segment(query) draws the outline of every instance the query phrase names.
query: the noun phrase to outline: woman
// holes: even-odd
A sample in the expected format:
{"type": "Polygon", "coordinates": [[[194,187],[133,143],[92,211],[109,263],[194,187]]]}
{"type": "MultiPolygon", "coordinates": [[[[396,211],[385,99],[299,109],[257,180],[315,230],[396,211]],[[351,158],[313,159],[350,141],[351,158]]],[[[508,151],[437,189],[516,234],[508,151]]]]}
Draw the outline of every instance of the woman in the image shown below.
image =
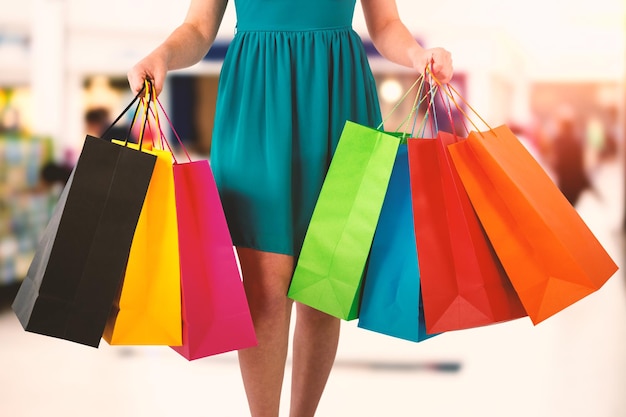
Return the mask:
{"type": "MultiPolygon", "coordinates": [[[[211,153],[211,162],[241,265],[244,282],[259,344],[239,352],[239,362],[252,417],[277,417],[287,355],[292,301],[285,297],[314,205],[345,120],[376,127],[381,119],[375,85],[360,38],[351,28],[356,0],[235,0],[237,19],[236,33],[225,58],[220,77],[211,153]]],[[[296,308],[290,416],[305,417],[314,415],[334,361],[339,337],[340,320],[298,303],[296,308]]],[[[203,59],[214,41],[228,0],[192,0],[185,20],[160,46],[133,67],[127,76],[131,87],[137,93],[146,78],[152,79],[158,93],[162,88],[167,71],[189,66],[203,59]]],[[[389,60],[420,71],[430,64],[434,75],[445,84],[451,79],[453,71],[450,53],[442,48],[425,49],[417,43],[399,18],[395,0],[361,0],[369,34],[376,48],[389,60]]]]}

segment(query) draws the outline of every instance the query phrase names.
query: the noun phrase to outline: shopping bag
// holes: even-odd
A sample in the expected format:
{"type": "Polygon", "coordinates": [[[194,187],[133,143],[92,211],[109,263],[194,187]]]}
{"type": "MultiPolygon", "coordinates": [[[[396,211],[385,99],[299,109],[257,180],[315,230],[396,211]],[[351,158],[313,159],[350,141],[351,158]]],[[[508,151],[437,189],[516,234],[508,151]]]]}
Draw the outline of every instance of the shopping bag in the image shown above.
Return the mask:
{"type": "Polygon", "coordinates": [[[344,127],[313,213],[287,295],[297,301],[339,318],[350,320],[357,318],[361,292],[362,277],[400,141],[399,137],[348,121],[344,127]]]}
{"type": "Polygon", "coordinates": [[[468,138],[448,146],[452,159],[479,218],[495,250],[533,323],[537,324],[599,289],[617,271],[618,267],[579,215],[539,164],[506,125],[483,131],[470,131],[468,138]]]}
{"type": "Polygon", "coordinates": [[[427,333],[433,333],[472,328],[524,317],[526,312],[483,231],[461,182],[455,170],[445,146],[456,141],[455,135],[440,131],[434,139],[409,139],[409,161],[416,239],[421,275],[421,284],[427,333]]]}
{"type": "Polygon", "coordinates": [[[87,135],[77,163],[38,245],[33,260],[13,302],[12,308],[25,330],[71,341],[94,347],[98,347],[112,305],[117,293],[126,265],[132,240],[156,161],[155,156],[87,135]]]}
{"type": "Polygon", "coordinates": [[[181,269],[182,301],[182,346],[172,348],[187,359],[192,360],[229,351],[251,347],[257,344],[255,333],[231,238],[210,166],[207,160],[174,163],[174,176],[181,269]]]}
{"type": "Polygon", "coordinates": [[[229,351],[255,346],[257,342],[252,320],[227,223],[211,168],[207,160],[193,161],[157,97],[151,110],[155,117],[161,140],[156,143],[158,149],[168,149],[174,162],[173,169],[174,193],[176,207],[181,292],[182,346],[170,346],[189,361],[229,351]],[[169,123],[171,130],[178,140],[179,146],[186,156],[187,161],[180,161],[176,156],[161,129],[159,121],[159,109],[169,123]]]}
{"type": "Polygon", "coordinates": [[[435,335],[426,334],[420,285],[420,275],[413,222],[407,145],[405,141],[399,147],[375,233],[363,283],[362,297],[358,322],[358,327],[383,334],[419,343],[435,335]]]}
{"type": "MultiPolygon", "coordinates": [[[[128,261],[118,296],[111,310],[103,336],[110,345],[182,345],[180,270],[176,205],[174,192],[173,161],[170,151],[152,147],[150,151],[144,149],[142,152],[156,156],[156,163],[133,239],[128,261]]],[[[138,147],[134,144],[129,146],[138,147]]]]}

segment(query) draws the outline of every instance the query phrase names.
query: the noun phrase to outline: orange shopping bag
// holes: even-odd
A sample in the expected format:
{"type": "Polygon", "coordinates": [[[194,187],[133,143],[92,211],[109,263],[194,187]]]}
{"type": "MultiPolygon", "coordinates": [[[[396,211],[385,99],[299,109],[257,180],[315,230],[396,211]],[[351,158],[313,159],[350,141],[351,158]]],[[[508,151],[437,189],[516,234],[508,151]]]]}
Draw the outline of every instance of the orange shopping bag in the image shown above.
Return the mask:
{"type": "Polygon", "coordinates": [[[507,126],[502,125],[485,131],[471,131],[466,139],[448,146],[452,159],[475,210],[496,252],[533,323],[537,324],[599,289],[617,271],[618,267],[573,207],[539,164],[507,126]]]}

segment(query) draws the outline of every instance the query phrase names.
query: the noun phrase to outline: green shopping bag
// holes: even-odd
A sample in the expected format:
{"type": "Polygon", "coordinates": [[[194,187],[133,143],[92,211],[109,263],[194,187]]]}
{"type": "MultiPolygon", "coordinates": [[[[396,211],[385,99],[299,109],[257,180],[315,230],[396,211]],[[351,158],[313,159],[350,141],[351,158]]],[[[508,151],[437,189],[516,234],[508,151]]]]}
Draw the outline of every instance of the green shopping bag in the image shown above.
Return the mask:
{"type": "Polygon", "coordinates": [[[333,316],[347,320],[356,319],[358,315],[362,278],[401,138],[396,135],[347,121],[344,127],[313,213],[288,292],[288,297],[333,316]]]}

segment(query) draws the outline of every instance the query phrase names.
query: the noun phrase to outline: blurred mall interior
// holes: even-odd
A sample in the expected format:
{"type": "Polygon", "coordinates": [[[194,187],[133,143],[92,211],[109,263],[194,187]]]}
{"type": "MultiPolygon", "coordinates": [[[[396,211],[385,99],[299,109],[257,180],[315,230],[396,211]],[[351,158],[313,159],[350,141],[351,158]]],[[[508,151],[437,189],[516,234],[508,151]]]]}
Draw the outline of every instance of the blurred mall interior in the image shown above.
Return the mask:
{"type": "MultiPolygon", "coordinates": [[[[233,352],[189,363],[164,348],[103,346],[93,349],[24,332],[8,306],[30,263],[39,238],[87,134],[99,135],[133,98],[125,75],[134,63],[154,48],[184,17],[188,2],[110,0],[104,3],[91,0],[0,0],[0,283],[0,415],[9,417],[72,416],[247,416],[236,359],[233,352]]],[[[455,75],[452,85],[490,126],[509,125],[547,171],[620,266],[624,262],[624,181],[626,13],[623,0],[580,1],[532,0],[514,3],[479,0],[473,2],[396,0],[404,22],[425,46],[444,46],[453,53],[455,75]]],[[[521,417],[626,417],[626,293],[624,272],[620,270],[603,288],[537,327],[525,320],[443,335],[418,344],[367,332],[346,321],[336,368],[320,407],[319,416],[358,415],[362,416],[521,417]]],[[[197,158],[209,157],[217,81],[223,57],[234,32],[235,12],[231,1],[214,46],[200,64],[170,74],[160,99],[179,136],[197,158]]],[[[378,86],[383,114],[389,114],[401,95],[413,82],[417,74],[381,59],[369,41],[358,5],[353,26],[362,35],[378,86]]],[[[412,105],[408,101],[386,121],[386,126],[398,126],[412,105]]],[[[130,118],[126,115],[118,124],[122,133],[129,128],[130,118]]]]}

